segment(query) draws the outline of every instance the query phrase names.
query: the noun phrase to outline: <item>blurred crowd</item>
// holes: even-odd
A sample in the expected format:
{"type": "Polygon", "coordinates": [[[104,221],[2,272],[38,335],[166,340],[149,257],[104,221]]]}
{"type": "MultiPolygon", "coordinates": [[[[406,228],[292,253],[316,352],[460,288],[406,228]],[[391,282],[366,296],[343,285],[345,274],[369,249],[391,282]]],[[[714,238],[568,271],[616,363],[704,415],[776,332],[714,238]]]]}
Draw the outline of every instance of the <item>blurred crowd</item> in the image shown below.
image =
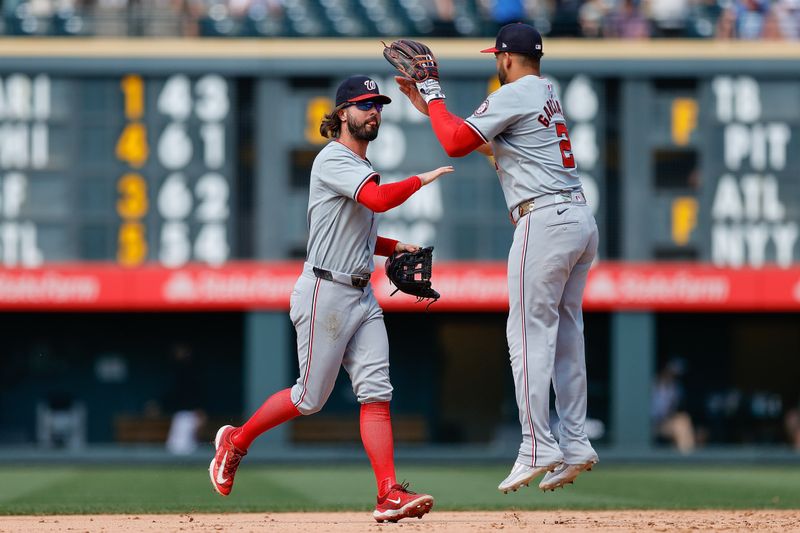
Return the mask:
{"type": "Polygon", "coordinates": [[[409,36],[472,37],[493,36],[499,26],[512,21],[525,21],[534,25],[545,35],[553,37],[642,39],[647,38],[692,38],[792,40],[800,38],[800,0],[3,0],[2,32],[8,35],[176,36],[259,37],[308,37],[409,36]]]}

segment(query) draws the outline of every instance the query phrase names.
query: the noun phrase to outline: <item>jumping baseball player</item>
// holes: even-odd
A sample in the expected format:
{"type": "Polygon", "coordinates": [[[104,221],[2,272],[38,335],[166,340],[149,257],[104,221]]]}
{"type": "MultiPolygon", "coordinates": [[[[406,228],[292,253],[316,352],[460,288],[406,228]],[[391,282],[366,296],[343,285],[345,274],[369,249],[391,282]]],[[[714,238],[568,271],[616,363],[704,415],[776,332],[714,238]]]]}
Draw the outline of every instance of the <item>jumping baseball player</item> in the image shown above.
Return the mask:
{"type": "Polygon", "coordinates": [[[414,252],[420,247],[377,236],[376,214],[400,205],[419,189],[454,169],[448,166],[407,178],[397,183],[380,185],[380,177],[366,157],[367,145],[378,136],[382,107],[392,101],[381,94],[375,81],[365,76],[352,76],[344,81],[337,90],[334,110],[324,118],[320,127],[321,135],[335,139],[325,146],[316,157],[311,170],[308,213],[309,237],[305,266],[290,297],[290,317],[296,329],[300,374],[294,386],[275,393],[241,427],[223,426],[218,430],[215,440],[216,454],[208,469],[214,489],[223,496],[230,494],[239,463],[254,439],[268,430],[299,415],[309,415],[321,410],[332,391],[340,366],[344,366],[352,381],[353,390],[361,406],[360,419],[362,441],[376,477],[378,496],[373,516],[379,522],[422,516],[432,508],[435,499],[426,494],[416,494],[396,482],[393,454],[393,440],[389,404],[393,391],[389,377],[389,346],[382,313],[370,285],[374,254],[388,256],[395,252],[414,252]]]}
{"type": "Polygon", "coordinates": [[[598,247],[598,230],[593,216],[585,201],[560,100],[551,82],[540,75],[540,60],[543,54],[541,35],[527,24],[509,24],[499,30],[495,46],[481,52],[494,54],[501,87],[489,96],[466,121],[448,112],[444,95],[439,83],[437,62],[425,45],[411,41],[397,41],[383,51],[386,58],[405,75],[395,79],[417,109],[429,116],[438,140],[451,157],[461,157],[475,150],[494,154],[497,172],[515,230],[508,261],[509,312],[507,334],[523,441],[510,474],[497,488],[503,492],[514,491],[545,473],[539,487],[548,491],[572,482],[582,471],[589,470],[599,460],[585,433],[586,401],[586,372],[584,354],[582,299],[588,271],[598,247]],[[551,379],[556,393],[556,408],[561,421],[560,439],[557,444],[549,426],[549,395],[551,379]]]}

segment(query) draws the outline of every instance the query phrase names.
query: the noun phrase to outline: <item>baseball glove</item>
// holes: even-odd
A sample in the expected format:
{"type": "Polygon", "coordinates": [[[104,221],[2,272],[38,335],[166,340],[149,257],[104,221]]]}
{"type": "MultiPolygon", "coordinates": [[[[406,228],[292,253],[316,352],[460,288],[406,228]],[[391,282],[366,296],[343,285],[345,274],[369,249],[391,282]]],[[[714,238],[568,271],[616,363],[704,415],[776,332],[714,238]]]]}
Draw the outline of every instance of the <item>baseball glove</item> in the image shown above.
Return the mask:
{"type": "Polygon", "coordinates": [[[439,80],[438,63],[429,47],[418,41],[402,39],[393,42],[388,45],[384,42],[383,55],[402,75],[419,83],[429,79],[439,80]]]}
{"type": "Polygon", "coordinates": [[[432,255],[433,247],[427,247],[414,252],[395,253],[388,257],[385,264],[386,274],[390,281],[396,288],[392,295],[399,291],[417,297],[418,302],[427,299],[431,299],[430,305],[440,298],[440,294],[432,288],[431,282],[432,266],[432,255]]]}
{"type": "Polygon", "coordinates": [[[387,46],[385,41],[383,53],[388,62],[394,66],[404,77],[414,81],[420,93],[428,104],[432,99],[445,99],[444,94],[439,83],[439,75],[438,62],[429,47],[418,41],[402,39],[393,42],[387,46]]]}

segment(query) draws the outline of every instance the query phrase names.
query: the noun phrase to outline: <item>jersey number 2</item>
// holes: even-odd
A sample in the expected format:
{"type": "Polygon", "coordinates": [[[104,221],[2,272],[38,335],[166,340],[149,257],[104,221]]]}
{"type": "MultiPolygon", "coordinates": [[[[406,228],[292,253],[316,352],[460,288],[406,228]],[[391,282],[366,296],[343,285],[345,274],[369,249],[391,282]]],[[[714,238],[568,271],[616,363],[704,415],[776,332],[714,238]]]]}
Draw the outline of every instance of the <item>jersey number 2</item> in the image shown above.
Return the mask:
{"type": "Polygon", "coordinates": [[[564,168],[575,168],[575,162],[567,127],[564,123],[557,122],[555,125],[556,132],[559,138],[562,139],[559,144],[564,168]]]}

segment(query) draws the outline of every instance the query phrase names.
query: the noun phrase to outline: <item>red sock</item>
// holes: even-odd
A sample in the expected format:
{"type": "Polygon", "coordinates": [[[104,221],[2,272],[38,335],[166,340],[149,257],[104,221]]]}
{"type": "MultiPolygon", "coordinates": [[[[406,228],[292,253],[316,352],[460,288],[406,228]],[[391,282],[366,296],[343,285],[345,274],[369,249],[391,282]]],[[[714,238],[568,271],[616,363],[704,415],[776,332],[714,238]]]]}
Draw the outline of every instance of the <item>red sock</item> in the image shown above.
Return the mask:
{"type": "Polygon", "coordinates": [[[393,438],[389,402],[376,402],[361,405],[360,418],[360,428],[362,441],[366,452],[370,460],[376,479],[379,496],[384,494],[396,483],[393,450],[393,438]]]}
{"type": "Polygon", "coordinates": [[[269,397],[244,425],[234,431],[231,437],[232,443],[241,450],[247,450],[252,442],[261,434],[278,425],[294,418],[301,414],[294,405],[291,399],[291,388],[287,388],[276,393],[269,397]]]}

